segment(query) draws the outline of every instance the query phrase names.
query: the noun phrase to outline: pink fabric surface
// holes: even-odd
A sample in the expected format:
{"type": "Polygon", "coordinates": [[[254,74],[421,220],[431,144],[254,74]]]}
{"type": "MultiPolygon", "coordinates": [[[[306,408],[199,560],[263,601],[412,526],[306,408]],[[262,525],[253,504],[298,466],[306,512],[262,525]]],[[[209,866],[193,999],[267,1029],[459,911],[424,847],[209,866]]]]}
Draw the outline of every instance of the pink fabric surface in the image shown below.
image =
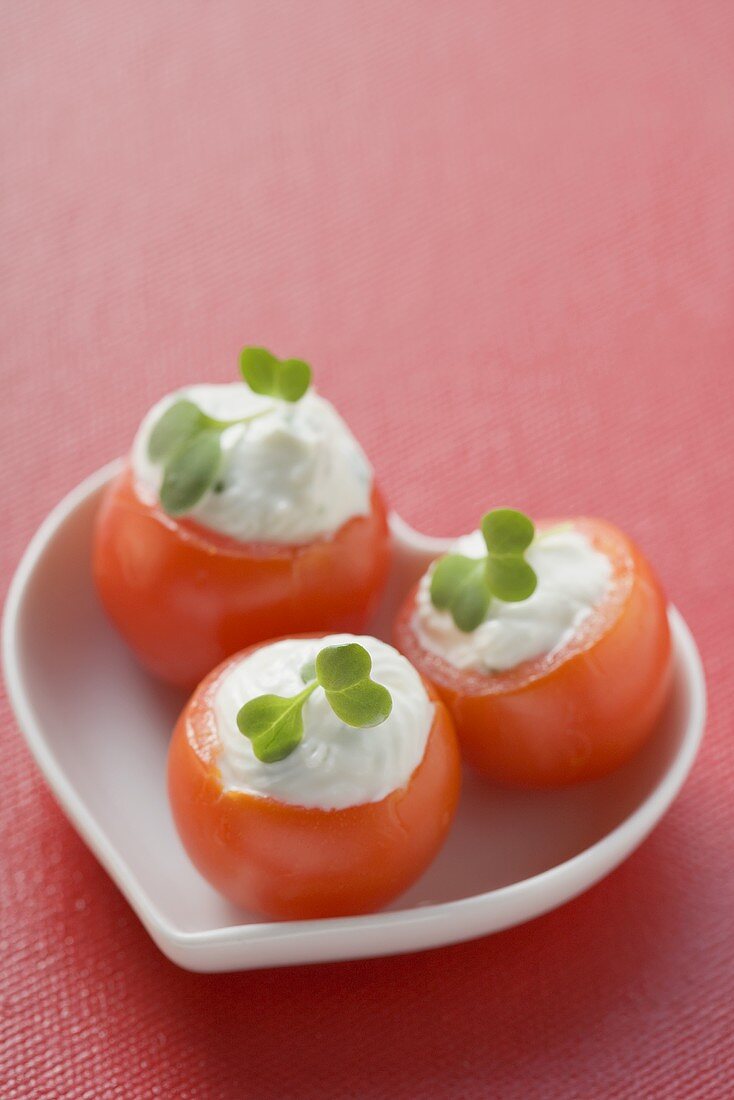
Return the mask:
{"type": "Polygon", "coordinates": [[[345,414],[370,454],[388,498],[406,518],[434,534],[466,531],[487,504],[510,501],[534,514],[604,513],[644,545],[703,648],[712,711],[702,754],[679,800],[649,841],[620,869],[580,899],[529,925],[471,943],[415,956],[228,976],[191,976],[166,961],[58,809],[32,763],[5,702],[1,715],[0,1096],[11,1098],[445,1097],[580,1098],[726,1097],[733,1091],[734,853],[731,525],[734,405],[734,8],[725,2],[429,2],[99,2],[5,4],[2,39],[3,250],[0,456],[4,472],[0,562],[5,585],[32,531],[55,501],[93,468],[126,449],[141,415],[159,394],[190,379],[230,379],[242,343],[261,343],[314,362],[320,387],[345,414]]]}

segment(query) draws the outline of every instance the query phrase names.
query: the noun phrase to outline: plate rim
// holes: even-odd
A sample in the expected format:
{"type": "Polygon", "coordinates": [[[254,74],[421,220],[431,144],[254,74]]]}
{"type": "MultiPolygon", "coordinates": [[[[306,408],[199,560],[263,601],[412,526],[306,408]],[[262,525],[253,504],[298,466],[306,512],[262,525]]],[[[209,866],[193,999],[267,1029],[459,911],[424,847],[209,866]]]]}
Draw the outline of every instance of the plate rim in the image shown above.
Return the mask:
{"type": "MultiPolygon", "coordinates": [[[[203,931],[186,931],[174,926],[162,913],[98,823],[57,762],[26,693],[16,643],[24,595],[49,543],[70,515],[119,471],[124,461],[118,458],[97,469],[68,492],[48,513],[31,538],[17,566],[7,591],[2,624],[2,663],[8,698],[18,727],[56,802],[121,892],[160,949],[172,958],[169,948],[194,954],[225,945],[249,945],[272,940],[305,941],[340,932],[388,931],[435,923],[438,946],[483,934],[474,931],[447,938],[441,929],[457,912],[475,914],[494,904],[541,892],[548,886],[562,887],[560,901],[551,889],[547,906],[538,906],[533,915],[499,925],[505,928],[543,914],[585,891],[616,868],[651,832],[680,792],[698,753],[705,729],[707,704],[703,665],[695,640],[680,612],[670,604],[668,611],[675,652],[689,689],[689,717],[680,749],[661,780],[631,814],[593,844],[571,857],[537,874],[499,888],[448,901],[364,915],[296,921],[245,923],[203,931]],[[578,866],[591,860],[597,871],[567,891],[578,866]]],[[[390,513],[392,536],[424,552],[439,552],[446,540],[418,533],[395,513],[390,513]]],[[[395,951],[411,950],[401,945],[395,951]]],[[[345,957],[364,957],[351,953],[345,957]]]]}

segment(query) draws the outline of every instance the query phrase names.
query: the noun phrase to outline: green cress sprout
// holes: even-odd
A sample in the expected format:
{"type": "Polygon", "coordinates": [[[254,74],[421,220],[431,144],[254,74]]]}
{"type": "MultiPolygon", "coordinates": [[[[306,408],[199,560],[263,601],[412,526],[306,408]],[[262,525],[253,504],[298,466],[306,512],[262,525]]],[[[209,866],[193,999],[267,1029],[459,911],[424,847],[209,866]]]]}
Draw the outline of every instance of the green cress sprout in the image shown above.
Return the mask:
{"type": "Polygon", "coordinates": [[[298,359],[279,360],[265,348],[248,347],[241,352],[240,369],[246,384],[257,394],[276,397],[289,402],[296,402],[307,392],[311,381],[311,367],[305,362],[298,359]]]}
{"type": "Polygon", "coordinates": [[[326,647],[301,669],[301,677],[306,685],[302,691],[290,698],[271,694],[256,697],[243,705],[236,716],[239,731],[251,740],[255,756],[262,762],[271,763],[284,759],[296,749],[303,736],[303,705],[318,687],[323,688],[327,702],[337,717],[347,725],[357,728],[375,727],[385,721],[392,711],[392,699],[388,690],[371,679],[372,660],[366,649],[356,642],[326,647]]]}
{"type": "Polygon", "coordinates": [[[521,512],[503,507],[487,513],[481,520],[481,529],[487,549],[487,556],[477,559],[458,554],[448,554],[438,560],[431,577],[430,592],[431,601],[437,609],[449,611],[458,629],[469,634],[484,621],[492,596],[507,602],[520,602],[530,597],[537,587],[537,576],[523,555],[534,539],[535,529],[531,520],[521,512]]]}
{"type": "MultiPolygon", "coordinates": [[[[252,421],[272,410],[267,409],[239,419],[223,420],[209,416],[188,399],[179,399],[165,411],[152,430],[148,445],[148,453],[150,460],[163,465],[163,479],[160,492],[161,505],[168,514],[177,516],[191,510],[215,483],[222,463],[221,435],[228,427],[252,421]]],[[[305,394],[311,382],[311,368],[299,359],[279,360],[264,348],[244,348],[240,358],[240,368],[244,380],[253,392],[295,403],[305,394]]]]}

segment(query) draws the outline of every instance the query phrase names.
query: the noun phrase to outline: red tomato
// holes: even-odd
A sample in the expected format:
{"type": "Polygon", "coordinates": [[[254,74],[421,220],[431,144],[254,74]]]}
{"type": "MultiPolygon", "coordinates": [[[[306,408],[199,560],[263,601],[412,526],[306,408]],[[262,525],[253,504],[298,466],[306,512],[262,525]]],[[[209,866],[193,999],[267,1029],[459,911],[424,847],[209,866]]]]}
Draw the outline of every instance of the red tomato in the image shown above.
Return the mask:
{"type": "Polygon", "coordinates": [[[437,853],[452,821],[460,790],[460,756],[450,715],[430,684],[425,685],[436,707],[423,758],[405,787],[394,791],[382,800],[333,811],[302,807],[262,796],[223,790],[217,762],[220,743],[211,704],[221,678],[256,645],[220,665],[198,687],[178,720],[169,749],[168,788],[173,815],[185,849],[200,872],[214,887],[240,907],[275,919],[298,919],[367,913],[386,904],[415,881],[437,853]]]}
{"type": "Polygon", "coordinates": [[[108,487],[97,518],[93,552],[93,571],[97,590],[110,617],[143,664],[163,680],[190,689],[222,659],[255,642],[278,635],[308,632],[360,632],[387,578],[390,552],[385,506],[377,489],[373,490],[370,514],[352,517],[332,536],[319,538],[308,544],[241,543],[210,531],[189,520],[170,518],[155,501],[139,494],[129,467],[108,487]]]}
{"type": "Polygon", "coordinates": [[[422,674],[433,681],[452,712],[464,755],[479,772],[504,784],[531,787],[553,787],[596,778],[612,771],[633,755],[653,731],[665,703],[671,676],[671,643],[664,595],[650,566],[634,543],[611,524],[595,519],[577,519],[573,525],[612,561],[613,577],[608,594],[584,622],[574,638],[558,652],[527,661],[510,670],[493,674],[458,669],[422,647],[413,628],[415,588],[406,599],[395,624],[395,643],[422,674]]]}

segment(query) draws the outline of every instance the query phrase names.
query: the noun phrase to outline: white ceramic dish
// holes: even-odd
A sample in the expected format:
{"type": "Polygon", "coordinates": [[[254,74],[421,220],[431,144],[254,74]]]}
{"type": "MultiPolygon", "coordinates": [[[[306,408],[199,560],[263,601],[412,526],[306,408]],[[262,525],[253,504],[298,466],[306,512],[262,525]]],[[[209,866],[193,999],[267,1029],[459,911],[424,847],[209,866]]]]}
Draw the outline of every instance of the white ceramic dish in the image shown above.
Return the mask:
{"type": "MultiPolygon", "coordinates": [[[[186,859],[169,815],[165,789],[165,763],[168,736],[183,699],[178,693],[157,684],[139,669],[99,608],[90,579],[89,558],[92,522],[101,489],[119,466],[115,462],[90,477],[56,507],[33,538],[11,584],[4,616],[3,655],[9,697],[32,753],[64,811],[122,891],[161,950],[177,964],[196,971],[219,971],[373,956],[424,949],[483,935],[523,922],[564,903],[606,875],[639,845],[673,802],[693,762],[705,727],[705,685],[697,648],[680,614],[670,609],[676,664],[675,687],[666,716],[652,742],[626,767],[606,779],[565,791],[526,793],[491,788],[468,773],[457,818],[444,850],[418,883],[388,910],[369,916],[300,922],[265,923],[236,910],[209,887],[186,859]]],[[[446,543],[419,535],[394,515],[395,565],[373,632],[388,637],[391,613],[407,587],[446,543]]]]}

